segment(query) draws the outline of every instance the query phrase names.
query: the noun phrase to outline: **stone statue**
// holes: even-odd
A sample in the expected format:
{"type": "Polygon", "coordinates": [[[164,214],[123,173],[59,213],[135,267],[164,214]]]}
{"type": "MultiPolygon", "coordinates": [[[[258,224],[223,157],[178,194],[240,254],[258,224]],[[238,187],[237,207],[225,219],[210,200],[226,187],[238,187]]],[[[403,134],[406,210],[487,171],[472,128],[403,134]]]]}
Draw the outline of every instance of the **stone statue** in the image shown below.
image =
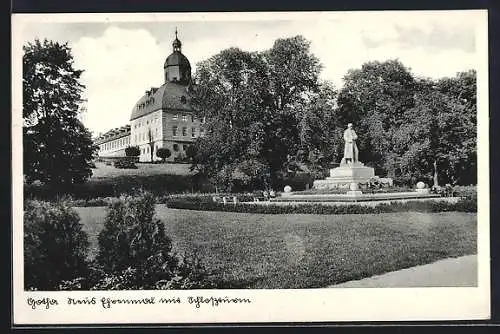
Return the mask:
{"type": "Polygon", "coordinates": [[[357,138],[358,138],[355,132],[352,128],[352,123],[348,123],[348,127],[344,132],[343,139],[344,137],[345,144],[344,151],[344,155],[342,159],[341,164],[344,164],[348,162],[352,163],[360,161],[358,159],[358,149],[356,143],[357,138]]]}

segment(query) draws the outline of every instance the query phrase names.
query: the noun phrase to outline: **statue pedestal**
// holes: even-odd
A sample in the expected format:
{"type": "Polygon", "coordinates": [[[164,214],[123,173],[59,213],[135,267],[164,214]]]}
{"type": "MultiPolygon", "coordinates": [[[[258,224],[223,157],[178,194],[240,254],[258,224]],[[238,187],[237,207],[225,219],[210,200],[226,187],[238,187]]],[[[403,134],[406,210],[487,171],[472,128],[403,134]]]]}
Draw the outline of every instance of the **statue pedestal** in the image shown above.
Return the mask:
{"type": "Polygon", "coordinates": [[[353,163],[343,163],[338,167],[330,170],[330,176],[323,180],[315,180],[312,186],[316,189],[350,188],[351,192],[355,195],[361,193],[358,189],[357,184],[368,183],[371,178],[375,176],[374,169],[370,167],[366,167],[362,162],[355,162],[353,163]],[[351,184],[356,184],[354,190],[351,184]]]}
{"type": "Polygon", "coordinates": [[[362,195],[362,191],[358,190],[356,191],[349,191],[348,190],[347,195],[353,197],[360,196],[362,195]]]}

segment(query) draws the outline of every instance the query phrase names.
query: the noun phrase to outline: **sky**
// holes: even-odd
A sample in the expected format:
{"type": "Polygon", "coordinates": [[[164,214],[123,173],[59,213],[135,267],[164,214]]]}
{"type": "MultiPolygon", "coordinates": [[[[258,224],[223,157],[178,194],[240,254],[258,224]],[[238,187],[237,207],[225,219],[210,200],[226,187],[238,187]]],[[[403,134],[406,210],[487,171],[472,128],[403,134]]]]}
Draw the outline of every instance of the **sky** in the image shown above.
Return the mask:
{"type": "Polygon", "coordinates": [[[343,85],[343,77],[349,69],[360,68],[364,62],[377,60],[399,59],[415,76],[435,78],[454,76],[457,72],[477,68],[478,62],[477,37],[477,26],[487,24],[484,11],[379,11],[375,12],[252,13],[142,14],[101,14],[15,15],[13,33],[25,43],[44,38],[62,42],[69,42],[73,52],[75,68],[84,70],[81,80],[85,86],[86,110],[82,118],[84,123],[95,135],[113,128],[128,124],[132,108],[145,91],[152,87],[159,87],[163,82],[163,63],[172,50],[175,28],[182,43],[182,51],[190,61],[194,73],[198,62],[207,59],[228,47],[238,47],[247,51],[261,51],[271,48],[276,39],[302,35],[311,42],[311,50],[319,59],[323,66],[320,79],[332,81],[338,89],[343,85]]]}

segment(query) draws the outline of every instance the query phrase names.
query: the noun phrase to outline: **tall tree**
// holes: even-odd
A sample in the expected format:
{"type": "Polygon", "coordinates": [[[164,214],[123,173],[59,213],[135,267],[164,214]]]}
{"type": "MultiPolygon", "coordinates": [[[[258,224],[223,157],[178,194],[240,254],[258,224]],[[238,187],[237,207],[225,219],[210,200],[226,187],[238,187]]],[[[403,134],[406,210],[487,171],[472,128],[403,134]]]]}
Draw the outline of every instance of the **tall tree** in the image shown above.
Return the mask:
{"type": "Polygon", "coordinates": [[[265,64],[260,54],[246,52],[236,48],[232,48],[223,51],[198,65],[197,77],[197,84],[192,101],[194,108],[199,111],[201,117],[205,117],[208,122],[204,125],[207,135],[198,139],[196,143],[196,154],[193,160],[195,167],[202,173],[211,177],[218,187],[227,186],[230,181],[234,164],[244,161],[249,154],[258,154],[260,147],[256,146],[256,135],[261,134],[268,115],[266,112],[269,104],[268,79],[265,64]]]}
{"type": "Polygon", "coordinates": [[[287,160],[287,156],[296,154],[300,144],[299,124],[303,116],[304,108],[310,100],[312,95],[318,93],[320,84],[319,77],[322,67],[318,58],[310,51],[310,42],[300,35],[294,37],[277,39],[271,48],[263,53],[269,72],[269,89],[272,99],[270,126],[265,129],[266,137],[264,141],[265,145],[263,153],[270,165],[272,178],[276,177],[275,172],[283,169],[283,165],[287,160]]]}
{"type": "Polygon", "coordinates": [[[341,123],[345,126],[352,121],[361,134],[359,141],[360,159],[372,163],[376,169],[378,173],[388,174],[394,176],[391,159],[393,151],[392,144],[394,140],[395,132],[404,122],[404,113],[414,105],[415,81],[410,71],[398,60],[391,60],[383,62],[375,61],[363,64],[361,69],[350,70],[344,78],[345,84],[339,93],[338,101],[341,123]]]}
{"type": "Polygon", "coordinates": [[[207,119],[207,136],[199,139],[197,144],[196,167],[211,175],[219,174],[219,181],[231,179],[232,171],[248,170],[247,166],[261,166],[263,170],[268,170],[272,181],[276,181],[278,174],[283,168],[289,154],[295,154],[300,143],[298,126],[303,110],[301,106],[311,93],[318,92],[318,77],[321,67],[317,58],[310,52],[309,42],[300,36],[296,37],[277,40],[270,50],[260,53],[249,53],[236,48],[230,48],[199,64],[196,76],[197,86],[193,103],[207,119]]]}
{"type": "Polygon", "coordinates": [[[74,69],[71,50],[67,43],[61,43],[45,40],[41,43],[38,39],[31,43],[27,43],[23,48],[23,115],[24,121],[23,130],[24,172],[27,182],[38,180],[44,183],[55,184],[70,184],[83,182],[92,175],[90,164],[97,151],[97,147],[93,143],[90,133],[78,118],[80,111],[80,106],[83,101],[82,94],[84,87],[79,81],[83,71],[74,69]]]}
{"type": "Polygon", "coordinates": [[[311,92],[317,92],[319,75],[322,68],[318,58],[310,51],[310,42],[306,40],[302,35],[289,38],[277,39],[272,48],[264,53],[264,57],[269,67],[270,87],[274,105],[277,110],[282,110],[291,109],[297,100],[304,98],[304,93],[311,92]]]}
{"type": "Polygon", "coordinates": [[[397,131],[394,143],[395,154],[399,158],[395,162],[398,176],[407,179],[410,184],[422,179],[427,180],[436,186],[446,183],[458,184],[456,183],[476,183],[476,133],[475,108],[471,102],[475,98],[475,94],[470,94],[470,99],[462,98],[448,89],[443,87],[459,87],[462,74],[454,78],[445,78],[435,81],[427,79],[419,79],[415,97],[415,106],[406,112],[404,124],[397,131]],[[449,82],[459,82],[449,86],[449,82]]]}
{"type": "Polygon", "coordinates": [[[320,84],[319,92],[313,96],[308,103],[303,106],[303,110],[299,124],[300,138],[300,146],[306,155],[314,151],[320,152],[325,163],[341,161],[340,150],[342,146],[342,136],[343,130],[339,125],[339,121],[335,101],[337,92],[332,84],[328,82],[325,82],[320,84]]]}

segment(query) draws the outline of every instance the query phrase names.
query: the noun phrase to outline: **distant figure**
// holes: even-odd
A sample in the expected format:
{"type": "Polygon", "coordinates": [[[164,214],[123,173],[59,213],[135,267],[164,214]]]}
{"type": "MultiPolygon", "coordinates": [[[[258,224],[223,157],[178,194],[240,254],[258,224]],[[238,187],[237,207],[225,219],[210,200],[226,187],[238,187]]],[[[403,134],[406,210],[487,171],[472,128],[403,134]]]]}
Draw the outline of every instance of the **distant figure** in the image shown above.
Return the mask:
{"type": "Polygon", "coordinates": [[[349,162],[351,163],[358,162],[358,149],[356,143],[357,138],[358,138],[355,132],[352,128],[352,123],[348,123],[348,127],[344,132],[344,136],[343,136],[345,143],[344,152],[344,156],[341,163],[345,163],[349,162]]]}

